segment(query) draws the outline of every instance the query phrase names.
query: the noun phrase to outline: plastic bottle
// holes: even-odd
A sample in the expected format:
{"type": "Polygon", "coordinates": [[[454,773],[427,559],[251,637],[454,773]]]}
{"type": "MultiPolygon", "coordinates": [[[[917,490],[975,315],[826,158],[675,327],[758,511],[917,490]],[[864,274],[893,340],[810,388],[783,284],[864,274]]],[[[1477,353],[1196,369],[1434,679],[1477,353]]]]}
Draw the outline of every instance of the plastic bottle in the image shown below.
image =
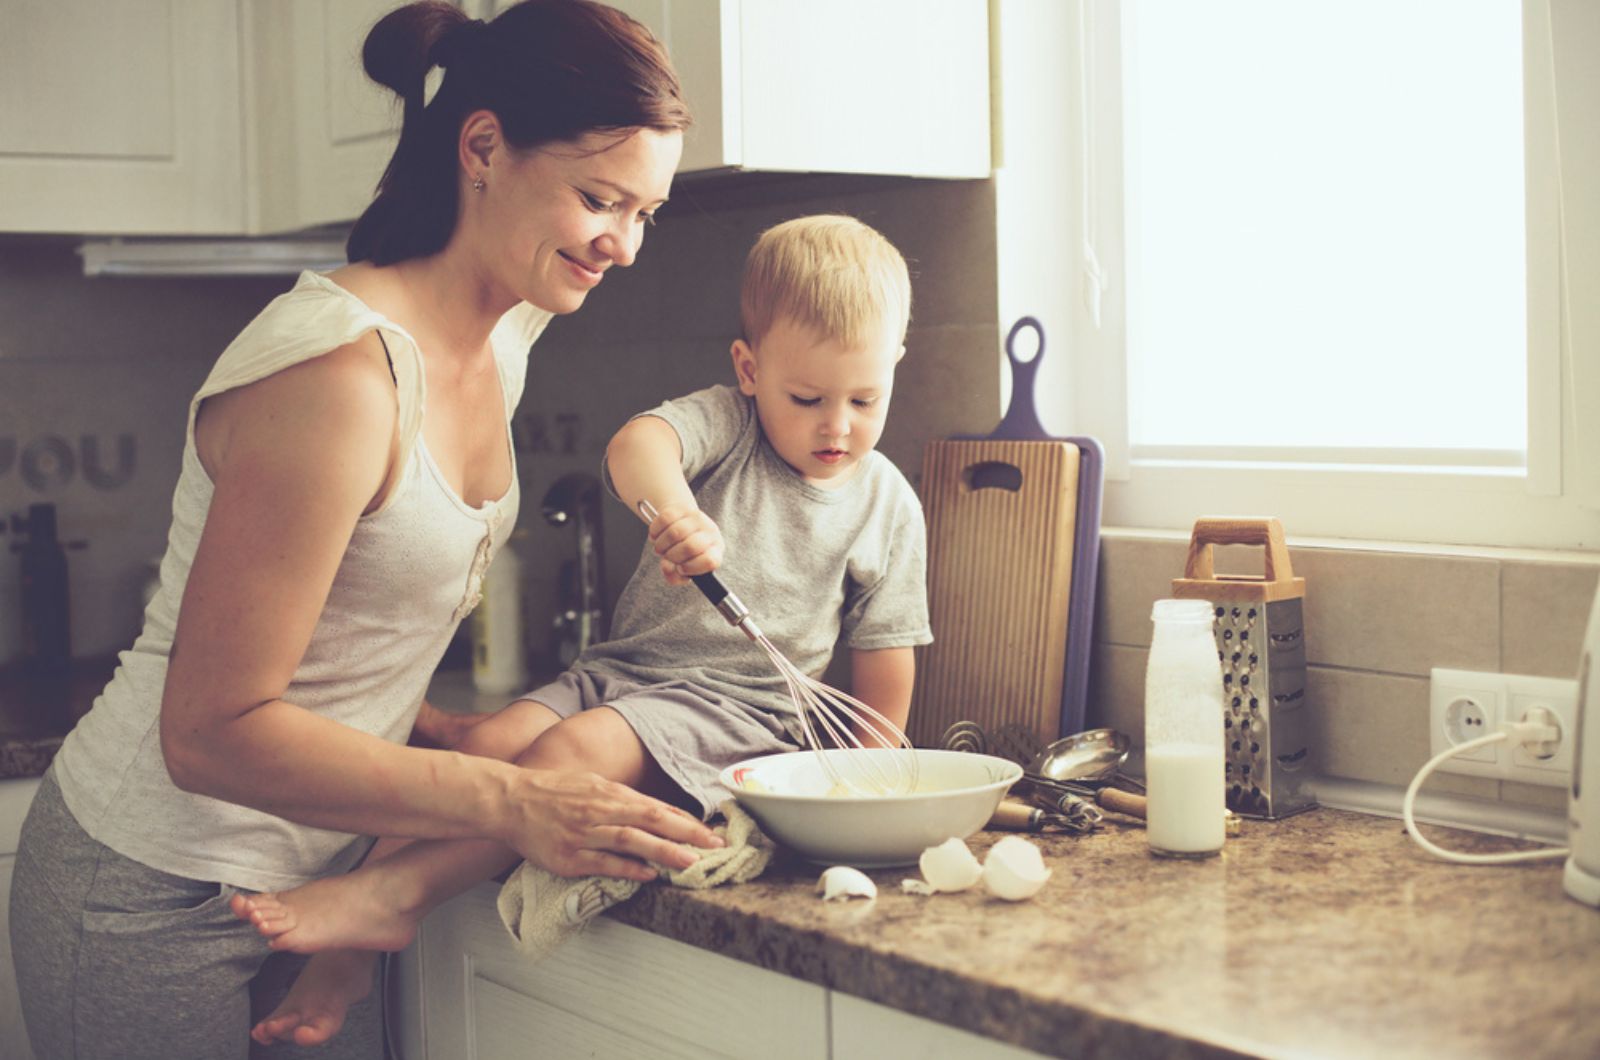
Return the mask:
{"type": "Polygon", "coordinates": [[[23,644],[22,658],[24,672],[41,677],[61,677],[68,672],[70,660],[70,629],[67,560],[65,550],[57,537],[56,510],[54,504],[32,504],[29,508],[26,524],[27,541],[12,548],[21,554],[20,595],[23,644]]]}
{"type": "Polygon", "coordinates": [[[1147,840],[1152,853],[1163,856],[1199,858],[1219,853],[1225,839],[1225,788],[1222,677],[1213,630],[1213,607],[1206,600],[1156,600],[1152,613],[1154,628],[1146,678],[1145,711],[1145,764],[1148,801],[1147,840]]]}
{"type": "Polygon", "coordinates": [[[472,653],[472,677],[475,688],[483,693],[504,694],[524,690],[528,680],[522,599],[523,566],[513,547],[519,532],[499,550],[484,577],[481,602],[471,615],[472,653]]]}

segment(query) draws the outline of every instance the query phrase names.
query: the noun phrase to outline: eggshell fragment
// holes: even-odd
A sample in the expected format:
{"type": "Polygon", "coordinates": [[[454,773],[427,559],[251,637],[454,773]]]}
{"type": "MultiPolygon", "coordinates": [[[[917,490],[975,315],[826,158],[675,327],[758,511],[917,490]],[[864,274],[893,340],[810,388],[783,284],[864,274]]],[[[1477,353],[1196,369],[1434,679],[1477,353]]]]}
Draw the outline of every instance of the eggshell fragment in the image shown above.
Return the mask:
{"type": "Polygon", "coordinates": [[[903,893],[928,896],[936,893],[935,889],[924,880],[916,879],[903,879],[900,886],[903,893]]]}
{"type": "Polygon", "coordinates": [[[835,866],[824,870],[819,879],[816,890],[822,894],[822,900],[827,901],[860,897],[875,899],[877,895],[877,889],[872,880],[859,870],[848,866],[835,866]]]}
{"type": "Polygon", "coordinates": [[[1033,843],[1019,836],[1007,836],[996,842],[987,854],[981,876],[984,887],[992,895],[1010,901],[1020,901],[1031,897],[1039,891],[1052,874],[1044,865],[1041,853],[1033,843]]]}
{"type": "Polygon", "coordinates": [[[957,838],[952,838],[936,846],[927,848],[919,858],[919,867],[928,884],[937,892],[952,892],[968,889],[978,882],[982,874],[982,867],[963,841],[957,838]]]}

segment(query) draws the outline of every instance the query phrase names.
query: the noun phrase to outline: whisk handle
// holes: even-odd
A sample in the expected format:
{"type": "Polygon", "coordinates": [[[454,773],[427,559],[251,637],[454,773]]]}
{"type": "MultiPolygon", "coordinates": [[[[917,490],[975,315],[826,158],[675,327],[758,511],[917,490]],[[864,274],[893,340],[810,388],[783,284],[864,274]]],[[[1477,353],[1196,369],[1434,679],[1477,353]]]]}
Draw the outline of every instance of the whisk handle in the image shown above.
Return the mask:
{"type": "Polygon", "coordinates": [[[715,573],[709,572],[704,574],[692,575],[691,579],[711,604],[721,610],[724,601],[732,594],[715,573]]]}
{"type": "Polygon", "coordinates": [[[713,572],[699,575],[692,575],[691,579],[729,624],[743,630],[750,639],[758,640],[761,634],[754,623],[749,610],[739,597],[731,592],[713,572]]]}

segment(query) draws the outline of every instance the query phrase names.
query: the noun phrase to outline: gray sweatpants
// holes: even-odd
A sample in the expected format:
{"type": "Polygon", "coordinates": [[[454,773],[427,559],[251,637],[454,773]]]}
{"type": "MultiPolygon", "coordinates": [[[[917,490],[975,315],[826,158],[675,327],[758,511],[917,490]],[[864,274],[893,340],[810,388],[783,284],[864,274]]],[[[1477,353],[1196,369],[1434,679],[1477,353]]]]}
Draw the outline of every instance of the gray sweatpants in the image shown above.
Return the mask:
{"type": "Polygon", "coordinates": [[[121,856],[90,837],[70,813],[51,774],[47,773],[25,820],[13,880],[10,911],[11,939],[24,1018],[37,1060],[231,1060],[301,1056],[378,1060],[383,1056],[381,1009],[376,989],[350,1011],[342,1030],[324,1046],[306,1049],[283,1043],[263,1048],[248,1039],[249,1027],[278,1004],[307,958],[291,953],[274,954],[253,927],[235,918],[229,909],[230,887],[166,874],[121,856]]]}

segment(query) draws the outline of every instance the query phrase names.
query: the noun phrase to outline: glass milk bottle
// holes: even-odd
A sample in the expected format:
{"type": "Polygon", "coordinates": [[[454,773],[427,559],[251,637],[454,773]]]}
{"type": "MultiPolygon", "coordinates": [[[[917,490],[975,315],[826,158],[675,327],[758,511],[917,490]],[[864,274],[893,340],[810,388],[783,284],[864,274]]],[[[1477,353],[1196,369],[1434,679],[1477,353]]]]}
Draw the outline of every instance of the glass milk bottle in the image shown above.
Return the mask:
{"type": "Polygon", "coordinates": [[[1152,853],[1163,856],[1197,858],[1216,854],[1223,846],[1225,827],[1224,738],[1221,669],[1214,637],[1212,605],[1204,600],[1164,599],[1155,602],[1152,614],[1154,629],[1146,679],[1145,708],[1145,764],[1148,801],[1147,840],[1152,853]]]}

